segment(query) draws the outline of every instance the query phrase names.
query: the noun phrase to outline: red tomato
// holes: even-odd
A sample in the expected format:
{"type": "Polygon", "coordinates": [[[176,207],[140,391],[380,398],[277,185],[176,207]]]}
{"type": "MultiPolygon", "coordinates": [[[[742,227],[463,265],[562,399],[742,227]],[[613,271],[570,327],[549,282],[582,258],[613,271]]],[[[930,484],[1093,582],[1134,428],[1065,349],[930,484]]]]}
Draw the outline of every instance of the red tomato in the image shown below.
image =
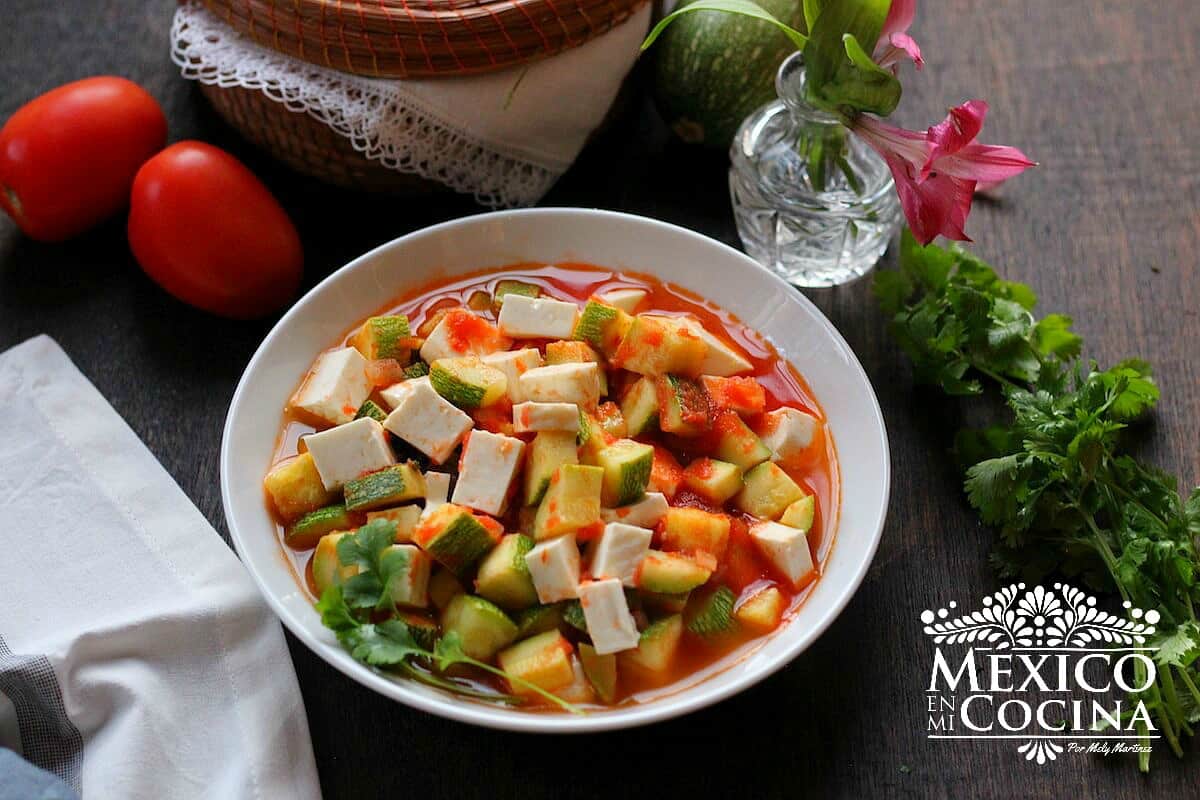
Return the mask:
{"type": "Polygon", "coordinates": [[[95,77],[69,83],[40,96],[18,109],[0,131],[0,205],[29,237],[43,241],[59,241],[75,236],[120,211],[128,201],[130,186],[139,167],[166,143],[167,123],[160,106],[143,88],[119,77],[95,77]]]}
{"type": "Polygon", "coordinates": [[[130,245],[142,269],[171,295],[193,306],[228,318],[245,319],[260,317],[279,309],[293,297],[301,280],[303,259],[299,235],[285,212],[265,186],[236,158],[213,146],[192,140],[173,144],[143,165],[133,184],[128,231],[130,245]]]}

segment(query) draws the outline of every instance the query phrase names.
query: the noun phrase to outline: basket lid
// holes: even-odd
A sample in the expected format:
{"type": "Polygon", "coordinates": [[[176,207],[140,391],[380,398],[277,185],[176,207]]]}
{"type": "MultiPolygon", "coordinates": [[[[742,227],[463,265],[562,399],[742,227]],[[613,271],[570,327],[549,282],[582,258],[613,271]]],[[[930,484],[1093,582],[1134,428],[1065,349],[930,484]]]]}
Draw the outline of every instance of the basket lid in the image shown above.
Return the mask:
{"type": "Polygon", "coordinates": [[[369,76],[396,78],[450,76],[499,70],[558,53],[586,42],[628,18],[645,0],[204,0],[204,4],[232,27],[263,45],[318,65],[369,76]]]}

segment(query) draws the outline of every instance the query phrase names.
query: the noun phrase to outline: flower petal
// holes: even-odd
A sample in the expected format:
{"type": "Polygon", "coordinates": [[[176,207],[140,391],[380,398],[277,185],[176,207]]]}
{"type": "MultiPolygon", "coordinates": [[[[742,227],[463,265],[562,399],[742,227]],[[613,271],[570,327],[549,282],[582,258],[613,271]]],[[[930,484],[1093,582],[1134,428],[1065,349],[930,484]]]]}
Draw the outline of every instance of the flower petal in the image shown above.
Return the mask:
{"type": "Polygon", "coordinates": [[[918,70],[923,68],[924,62],[920,48],[912,37],[905,33],[893,33],[886,39],[881,39],[873,58],[880,67],[893,67],[893,72],[896,65],[906,58],[911,59],[918,70]]]}
{"type": "Polygon", "coordinates": [[[968,180],[975,180],[978,190],[985,190],[993,187],[1035,165],[1022,151],[1013,147],[971,143],[960,150],[956,155],[939,158],[935,166],[937,172],[968,180]]]}
{"type": "Polygon", "coordinates": [[[893,0],[881,30],[879,42],[881,44],[890,40],[892,33],[904,33],[911,27],[916,11],[916,0],[893,0]]]}
{"type": "Polygon", "coordinates": [[[950,109],[944,121],[930,127],[927,132],[927,138],[931,146],[929,157],[922,171],[923,178],[934,168],[934,162],[940,158],[954,154],[973,141],[981,131],[989,105],[984,100],[972,100],[950,109]]]}

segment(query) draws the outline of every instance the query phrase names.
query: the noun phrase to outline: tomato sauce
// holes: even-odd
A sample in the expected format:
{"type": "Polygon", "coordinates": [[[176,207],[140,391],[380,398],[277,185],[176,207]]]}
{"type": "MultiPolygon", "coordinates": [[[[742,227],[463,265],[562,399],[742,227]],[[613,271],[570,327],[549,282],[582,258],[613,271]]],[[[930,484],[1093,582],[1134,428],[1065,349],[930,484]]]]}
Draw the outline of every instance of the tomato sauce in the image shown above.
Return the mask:
{"type": "MultiPolygon", "coordinates": [[[[499,282],[508,278],[538,285],[544,296],[584,303],[591,295],[616,289],[643,289],[649,294],[638,310],[673,316],[693,315],[711,332],[740,349],[754,366],[752,380],[730,384],[725,402],[769,411],[785,405],[800,409],[824,421],[825,416],[803,377],[758,333],[743,325],[733,314],[684,289],[643,274],[613,271],[585,264],[556,264],[524,263],[480,271],[464,277],[431,283],[381,306],[376,315],[405,313],[414,332],[428,319],[451,308],[466,307],[471,296],[479,292],[491,293],[499,282]]],[[[727,552],[712,580],[738,591],[772,583],[790,598],[781,626],[786,624],[819,580],[834,541],[841,501],[835,443],[822,430],[804,462],[784,467],[790,476],[816,499],[816,514],[808,540],[817,572],[807,585],[793,590],[757,551],[747,529],[754,517],[725,509],[733,518],[727,552]]],[[[744,631],[711,643],[685,633],[681,651],[669,675],[652,677],[622,670],[617,705],[651,699],[732,667],[766,638],[759,632],[744,631]]],[[[679,481],[694,452],[707,455],[705,442],[659,434],[655,443],[654,478],[679,481]]],[[[285,413],[273,464],[303,452],[302,437],[316,428],[290,410],[285,413]]],[[[311,569],[312,550],[297,551],[283,544],[283,524],[277,525],[280,544],[299,582],[316,599],[311,569]]],[[[691,506],[710,511],[722,511],[681,486],[670,505],[691,506]]],[[[506,531],[522,530],[515,507],[503,519],[506,531]]],[[[456,326],[453,334],[466,340],[477,335],[468,322],[456,326]]],[[[335,346],[347,346],[362,321],[357,319],[335,346]]],[[[507,688],[475,675],[475,682],[504,692],[507,688]]],[[[480,427],[489,428],[491,420],[475,418],[480,427]]],[[[615,384],[611,389],[614,399],[623,387],[615,384]]],[[[750,427],[758,429],[753,416],[747,417],[750,427]]],[[[554,707],[533,706],[537,710],[553,711],[554,707]]],[[[526,341],[521,346],[537,346],[542,343],[526,341]]]]}

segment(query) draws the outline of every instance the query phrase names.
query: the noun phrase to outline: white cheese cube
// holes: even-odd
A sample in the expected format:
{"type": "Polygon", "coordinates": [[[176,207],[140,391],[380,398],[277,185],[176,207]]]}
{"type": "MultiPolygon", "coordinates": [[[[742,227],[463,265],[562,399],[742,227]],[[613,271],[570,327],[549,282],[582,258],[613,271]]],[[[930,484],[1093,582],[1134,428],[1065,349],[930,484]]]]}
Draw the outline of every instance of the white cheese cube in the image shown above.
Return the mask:
{"type": "Polygon", "coordinates": [[[483,362],[504,372],[507,380],[507,393],[510,400],[514,404],[522,402],[526,399],[520,389],[519,379],[522,374],[532,369],[542,366],[542,356],[536,348],[527,348],[518,350],[498,352],[482,357],[483,362]]]}
{"type": "Polygon", "coordinates": [[[386,429],[427,455],[433,462],[441,464],[448,458],[461,439],[473,425],[472,418],[439,395],[434,389],[427,377],[408,381],[409,389],[401,394],[399,402],[383,424],[386,429]]]}
{"type": "Polygon", "coordinates": [[[600,367],[597,363],[566,363],[540,367],[526,372],[519,377],[520,388],[528,401],[573,403],[584,408],[593,408],[598,404],[601,392],[600,367]]]}
{"type": "Polygon", "coordinates": [[[431,558],[421,549],[410,544],[390,545],[381,558],[388,559],[402,559],[407,563],[404,569],[391,570],[391,578],[388,583],[387,588],[393,601],[400,605],[422,608],[428,605],[427,589],[432,565],[431,558]]]}
{"type": "Polygon", "coordinates": [[[497,517],[503,510],[510,485],[520,465],[524,444],[522,440],[481,430],[474,430],[466,439],[460,463],[460,472],[451,502],[469,507],[497,517]]]}
{"type": "Polygon", "coordinates": [[[505,296],[498,319],[499,328],[502,335],[515,338],[569,339],[573,332],[579,308],[573,303],[547,298],[532,298],[522,295],[510,294],[505,296]]]}
{"type": "Polygon", "coordinates": [[[341,488],[347,481],[357,478],[365,473],[373,472],[395,463],[395,457],[388,443],[383,429],[377,421],[366,417],[305,437],[305,442],[325,488],[331,491],[341,488]]]}
{"type": "Polygon", "coordinates": [[[630,289],[617,289],[598,295],[598,299],[606,304],[632,314],[647,294],[646,290],[628,288],[630,289]]]}
{"type": "Polygon", "coordinates": [[[557,403],[525,402],[513,406],[513,423],[515,432],[560,431],[577,432],[579,428],[579,409],[574,403],[557,403]]]}
{"type": "Polygon", "coordinates": [[[706,355],[699,368],[699,374],[726,377],[752,371],[754,366],[741,352],[723,341],[709,331],[696,319],[685,319],[686,324],[708,345],[706,355]]]}
{"type": "Polygon", "coordinates": [[[540,603],[550,603],[577,597],[580,574],[580,557],[574,534],[569,534],[541,542],[526,554],[526,563],[540,603]]]}
{"type": "Polygon", "coordinates": [[[450,474],[439,472],[429,471],[424,474],[426,486],[425,511],[428,511],[443,503],[447,502],[451,478],[450,474]]]}
{"type": "Polygon", "coordinates": [[[309,375],[291,400],[291,405],[329,423],[337,425],[351,421],[358,409],[371,392],[372,386],[365,372],[367,361],[355,348],[348,347],[323,353],[316,361],[309,375]]]}
{"type": "MultiPolygon", "coordinates": [[[[506,343],[497,336],[489,336],[458,343],[461,348],[465,343],[465,349],[455,348],[449,321],[456,316],[466,315],[477,316],[465,309],[452,309],[437,325],[426,339],[420,350],[421,359],[430,364],[437,359],[457,357],[468,355],[483,356],[504,349],[506,343]]],[[[480,317],[480,322],[487,327],[492,326],[480,317]]]]}
{"type": "Polygon", "coordinates": [[[771,561],[773,565],[795,585],[814,571],[814,566],[805,532],[776,522],[768,521],[755,524],[750,529],[750,535],[764,555],[771,561]]]}
{"type": "Polygon", "coordinates": [[[628,608],[621,581],[615,578],[585,582],[579,586],[578,592],[588,631],[596,652],[601,655],[619,652],[637,647],[640,635],[633,617],[628,608]]]}
{"type": "Polygon", "coordinates": [[[632,504],[612,509],[601,509],[602,520],[607,523],[620,522],[632,526],[651,528],[667,513],[668,503],[663,493],[649,492],[642,499],[632,504]]]}
{"type": "Polygon", "coordinates": [[[763,442],[772,452],[771,460],[787,462],[791,461],[804,452],[813,442],[819,423],[815,417],[790,407],[782,407],[766,414],[761,438],[763,442]]]}
{"type": "Polygon", "coordinates": [[[589,573],[593,579],[617,578],[626,586],[634,586],[634,573],[649,548],[653,534],[651,530],[618,522],[610,522],[605,527],[601,535],[590,549],[589,573]]]}
{"type": "Polygon", "coordinates": [[[401,399],[412,387],[413,380],[406,380],[390,385],[384,389],[380,390],[379,394],[389,409],[394,409],[399,403],[401,399]]]}

